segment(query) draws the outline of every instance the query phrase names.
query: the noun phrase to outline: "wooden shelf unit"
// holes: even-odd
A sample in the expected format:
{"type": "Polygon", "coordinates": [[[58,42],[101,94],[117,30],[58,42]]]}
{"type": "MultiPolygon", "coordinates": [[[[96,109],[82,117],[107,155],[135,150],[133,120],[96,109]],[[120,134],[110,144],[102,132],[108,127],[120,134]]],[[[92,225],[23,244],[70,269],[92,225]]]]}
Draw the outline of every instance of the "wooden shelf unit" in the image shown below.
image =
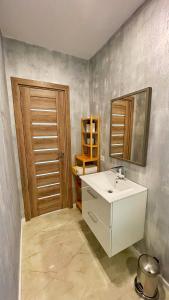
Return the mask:
{"type": "Polygon", "coordinates": [[[81,181],[80,177],[76,174],[75,167],[80,165],[83,169],[82,175],[86,175],[86,169],[88,165],[92,165],[97,167],[97,172],[99,172],[100,168],[100,134],[99,136],[100,130],[100,121],[99,117],[91,116],[90,117],[81,119],[81,154],[75,155],[75,166],[72,168],[73,176],[74,174],[76,193],[76,205],[80,210],[82,209],[81,190],[81,181]]]}
{"type": "MultiPolygon", "coordinates": [[[[90,158],[91,162],[94,159],[99,162],[100,158],[100,138],[99,134],[100,130],[100,122],[99,117],[91,116],[90,117],[81,119],[81,135],[82,153],[82,157],[85,157],[83,156],[90,158]]],[[[82,161],[84,162],[83,158],[82,161]]]]}

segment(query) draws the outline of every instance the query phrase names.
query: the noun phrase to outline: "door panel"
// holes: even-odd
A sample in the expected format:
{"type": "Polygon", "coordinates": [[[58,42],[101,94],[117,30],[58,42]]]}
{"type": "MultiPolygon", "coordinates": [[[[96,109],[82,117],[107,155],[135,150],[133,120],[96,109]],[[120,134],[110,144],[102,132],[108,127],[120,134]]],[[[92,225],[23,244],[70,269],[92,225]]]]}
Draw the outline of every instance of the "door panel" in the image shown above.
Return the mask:
{"type": "Polygon", "coordinates": [[[31,110],[32,109],[38,109],[36,108],[43,109],[56,109],[56,103],[55,98],[38,97],[35,96],[34,98],[32,95],[30,105],[31,110]]]}
{"type": "Polygon", "coordinates": [[[48,172],[53,172],[58,171],[60,170],[59,161],[60,160],[53,160],[49,161],[45,161],[39,162],[38,163],[36,162],[35,164],[36,174],[40,174],[48,172]]]}
{"type": "Polygon", "coordinates": [[[53,136],[57,136],[58,129],[57,131],[57,125],[49,125],[51,126],[32,124],[32,130],[31,128],[33,136],[48,136],[46,135],[53,136]]]}
{"type": "Polygon", "coordinates": [[[50,148],[46,149],[43,151],[37,151],[41,149],[38,149],[38,150],[34,152],[34,158],[35,162],[39,162],[43,161],[54,160],[59,158],[59,151],[57,150],[51,150],[53,151],[47,150],[50,148]]]}
{"type": "MultiPolygon", "coordinates": [[[[36,98],[37,96],[39,100],[43,99],[44,100],[46,98],[51,100],[54,99],[56,104],[56,99],[55,101],[56,97],[55,90],[47,89],[42,88],[40,89],[36,87],[36,88],[31,87],[30,91],[31,101],[34,101],[34,97],[36,98]]],[[[58,88],[57,90],[59,90],[58,88]]]]}
{"type": "Polygon", "coordinates": [[[37,123],[39,122],[44,123],[46,122],[50,124],[51,123],[57,124],[57,114],[56,110],[48,110],[48,111],[44,109],[40,109],[38,108],[37,110],[37,107],[35,111],[35,109],[31,109],[31,116],[32,122],[37,123]]]}
{"type": "Polygon", "coordinates": [[[55,197],[51,197],[46,199],[39,200],[39,215],[46,213],[46,211],[51,212],[55,210],[59,209],[60,206],[59,201],[56,201],[59,199],[59,195],[58,198],[56,195],[55,197]]]}
{"type": "MultiPolygon", "coordinates": [[[[18,131],[18,145],[20,157],[20,163],[23,167],[23,159],[25,158],[26,162],[26,168],[25,172],[27,176],[30,210],[28,219],[35,216],[72,205],[71,185],[70,154],[69,117],[68,100],[66,90],[57,89],[53,90],[39,86],[38,88],[38,82],[30,81],[33,83],[37,83],[36,88],[29,86],[21,84],[17,86],[20,106],[20,120],[22,120],[23,132],[23,136],[25,153],[25,157],[21,157],[21,139],[20,133],[18,131]]],[[[16,111],[15,109],[16,127],[18,127],[18,114],[16,117],[16,111]]],[[[14,108],[18,100],[14,96],[14,108]]]]}
{"type": "Polygon", "coordinates": [[[38,198],[40,201],[40,199],[45,197],[46,196],[56,195],[59,196],[60,192],[60,183],[46,187],[42,187],[38,188],[37,195],[38,193],[38,198]]]}
{"type": "Polygon", "coordinates": [[[33,146],[33,149],[38,149],[53,148],[53,147],[58,149],[58,136],[53,136],[52,138],[48,136],[33,136],[32,142],[33,146]]]}
{"type": "Polygon", "coordinates": [[[60,175],[58,171],[54,172],[49,172],[48,174],[37,176],[36,181],[37,179],[37,185],[40,186],[48,184],[57,183],[55,182],[60,182],[60,175]]]}

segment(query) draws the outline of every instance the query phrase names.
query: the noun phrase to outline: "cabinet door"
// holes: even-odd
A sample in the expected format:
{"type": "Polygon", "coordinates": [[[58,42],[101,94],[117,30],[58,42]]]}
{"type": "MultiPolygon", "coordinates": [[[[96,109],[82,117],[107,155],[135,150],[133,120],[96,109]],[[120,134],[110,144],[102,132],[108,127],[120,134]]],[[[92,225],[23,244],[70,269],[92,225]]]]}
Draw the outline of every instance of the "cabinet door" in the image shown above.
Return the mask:
{"type": "MultiPolygon", "coordinates": [[[[84,188],[83,187],[82,192],[83,202],[85,202],[85,206],[86,204],[89,210],[90,209],[93,213],[97,215],[98,217],[103,223],[107,227],[111,227],[111,204],[109,203],[104,199],[90,187],[88,186],[84,188]]],[[[83,203],[82,205],[83,208],[83,203]]]]}
{"type": "MultiPolygon", "coordinates": [[[[107,208],[106,201],[103,199],[98,197],[98,198],[95,197],[90,194],[88,188],[82,190],[82,214],[84,219],[102,246],[105,251],[108,255],[109,256],[111,256],[111,228],[105,224],[106,223],[101,220],[104,220],[105,222],[106,214],[107,214],[107,218],[109,221],[107,219],[106,221],[108,223],[110,222],[110,205],[109,208],[109,213],[107,210],[108,206],[107,208]],[[105,208],[104,205],[104,201],[105,203],[105,208]]],[[[94,193],[92,189],[93,195],[97,196],[98,195],[94,193]]]]}

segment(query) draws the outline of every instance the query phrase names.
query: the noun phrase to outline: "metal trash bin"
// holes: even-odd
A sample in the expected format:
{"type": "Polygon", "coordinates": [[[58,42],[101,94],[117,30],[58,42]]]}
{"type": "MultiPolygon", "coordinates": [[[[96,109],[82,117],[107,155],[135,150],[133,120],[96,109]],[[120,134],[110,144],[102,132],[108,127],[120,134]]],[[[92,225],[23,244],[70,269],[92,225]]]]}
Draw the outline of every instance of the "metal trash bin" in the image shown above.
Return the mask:
{"type": "Polygon", "coordinates": [[[152,299],[154,300],[159,299],[158,282],[158,276],[160,272],[160,267],[159,260],[156,258],[146,254],[144,254],[139,257],[138,264],[137,275],[135,279],[135,289],[138,295],[145,299],[152,299]]]}

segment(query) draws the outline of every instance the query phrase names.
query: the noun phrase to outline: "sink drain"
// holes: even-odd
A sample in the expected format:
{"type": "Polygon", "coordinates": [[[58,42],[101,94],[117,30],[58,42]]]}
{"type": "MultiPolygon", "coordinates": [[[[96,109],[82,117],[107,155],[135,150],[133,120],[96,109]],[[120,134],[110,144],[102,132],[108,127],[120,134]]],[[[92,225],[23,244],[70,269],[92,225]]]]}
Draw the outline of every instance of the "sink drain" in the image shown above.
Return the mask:
{"type": "Polygon", "coordinates": [[[109,190],[106,192],[110,193],[113,193],[113,190],[109,190]]]}

